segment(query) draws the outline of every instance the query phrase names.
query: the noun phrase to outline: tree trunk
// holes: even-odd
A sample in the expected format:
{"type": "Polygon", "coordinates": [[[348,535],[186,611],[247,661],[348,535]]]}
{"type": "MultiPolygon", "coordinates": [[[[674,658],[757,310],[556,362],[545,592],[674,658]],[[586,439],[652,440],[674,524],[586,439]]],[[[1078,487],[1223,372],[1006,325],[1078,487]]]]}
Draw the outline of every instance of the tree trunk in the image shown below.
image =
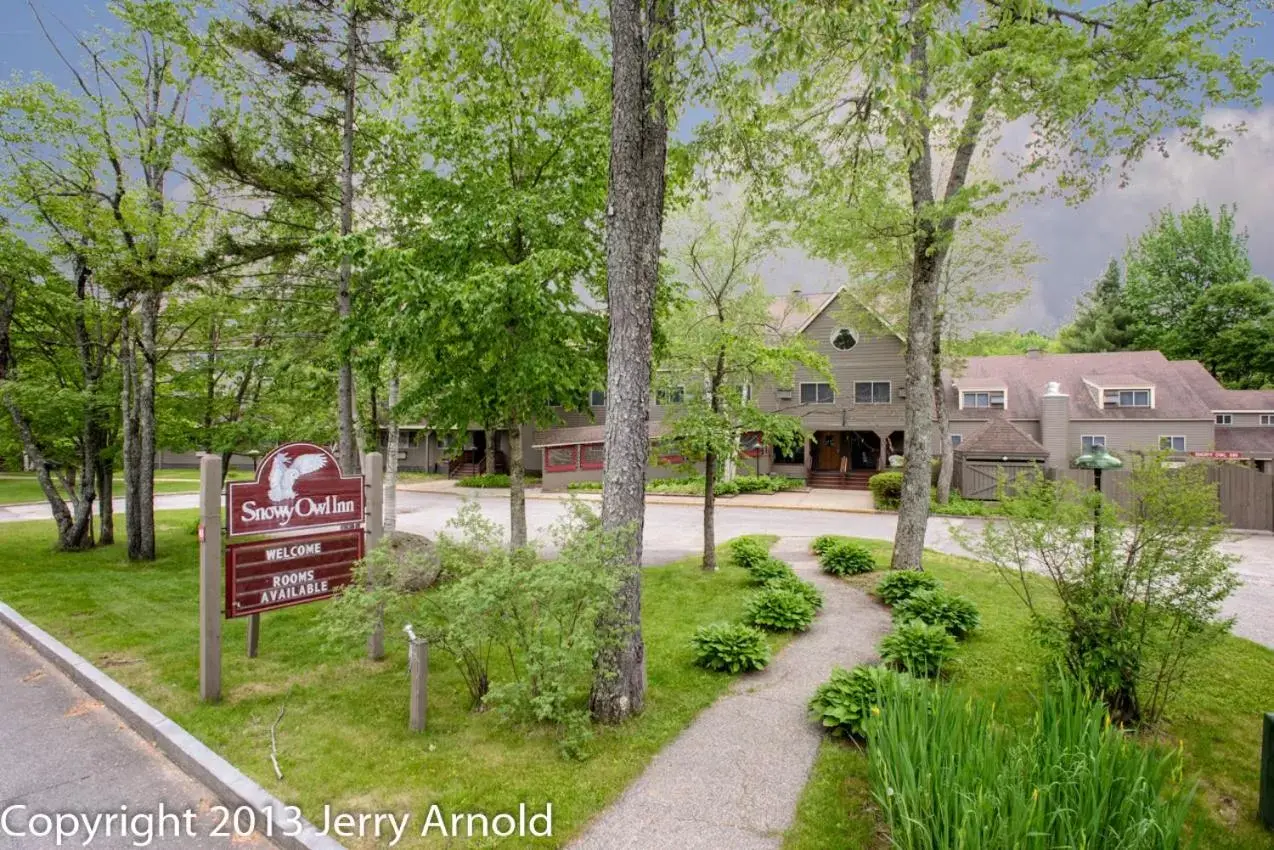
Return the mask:
{"type": "Polygon", "coordinates": [[[523,454],[523,437],[522,426],[515,422],[509,426],[510,453],[509,462],[510,486],[510,546],[515,549],[526,545],[528,538],[525,491],[525,472],[523,454]]]}
{"type": "Polygon", "coordinates": [[[706,571],[716,571],[717,563],[715,548],[715,530],[714,526],[715,512],[715,487],[717,478],[716,473],[717,455],[710,451],[705,454],[705,478],[704,501],[703,530],[703,546],[702,569],[706,571]]]}
{"type": "Polygon", "coordinates": [[[395,410],[399,400],[399,377],[397,364],[392,364],[388,385],[388,426],[383,504],[384,516],[383,528],[385,537],[389,538],[396,531],[396,489],[399,460],[400,431],[395,410]]]}
{"type": "Polygon", "coordinates": [[[113,475],[113,462],[101,458],[98,465],[99,519],[98,540],[101,545],[114,545],[113,475]]]}
{"type": "Polygon", "coordinates": [[[645,659],[641,628],[641,555],[644,514],[644,489],[649,448],[648,413],[653,318],[660,252],[668,136],[666,98],[675,38],[673,0],[611,0],[612,69],[612,124],[606,238],[609,309],[608,374],[602,522],[608,532],[625,537],[622,582],[612,605],[602,613],[598,624],[601,647],[596,656],[590,707],[594,719],[613,724],[643,710],[645,691],[645,659]]]}
{"type": "Polygon", "coordinates": [[[936,418],[936,438],[940,453],[940,462],[936,487],[936,502],[945,505],[949,500],[954,468],[954,460],[953,447],[950,439],[949,414],[945,401],[945,392],[942,377],[942,361],[941,352],[944,320],[940,317],[936,320],[933,338],[932,368],[933,372],[933,399],[936,418]]]}
{"type": "Polygon", "coordinates": [[[496,466],[496,450],[497,432],[495,428],[486,427],[484,430],[484,441],[485,447],[484,456],[482,460],[482,472],[489,474],[493,474],[497,471],[496,466]]]}
{"type": "Polygon", "coordinates": [[[135,401],[137,380],[136,350],[133,341],[131,310],[126,310],[121,318],[121,332],[120,349],[122,466],[125,496],[125,532],[131,558],[133,541],[141,536],[140,528],[138,438],[137,406],[135,401]]]}
{"type": "MultiPolygon", "coordinates": [[[[358,74],[358,28],[357,5],[351,4],[348,11],[345,60],[345,82],[342,124],[342,150],[340,220],[340,235],[345,238],[353,231],[354,186],[353,182],[354,160],[355,108],[358,74]]],[[[359,459],[356,455],[354,382],[351,353],[342,340],[339,356],[338,389],[338,460],[344,474],[353,474],[359,471],[359,459]]],[[[350,291],[352,270],[349,257],[345,254],[340,263],[337,303],[338,314],[342,336],[346,330],[352,312],[350,291]]]]}
{"type": "MultiPolygon", "coordinates": [[[[157,291],[147,290],[140,297],[138,345],[136,353],[142,354],[134,398],[136,430],[135,473],[135,504],[129,508],[137,510],[136,535],[130,534],[128,541],[128,555],[131,560],[155,560],[154,497],[154,466],[157,448],[155,409],[158,350],[157,342],[160,295],[157,291]]],[[[130,532],[134,527],[130,518],[130,532]]]]}

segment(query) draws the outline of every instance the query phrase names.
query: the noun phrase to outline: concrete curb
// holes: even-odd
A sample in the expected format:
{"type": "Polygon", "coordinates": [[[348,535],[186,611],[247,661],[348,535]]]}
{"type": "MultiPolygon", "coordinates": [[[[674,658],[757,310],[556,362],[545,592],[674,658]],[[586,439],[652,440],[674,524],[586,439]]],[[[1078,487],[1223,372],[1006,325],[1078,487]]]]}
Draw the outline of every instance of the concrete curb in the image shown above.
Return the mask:
{"type": "Polygon", "coordinates": [[[308,820],[300,819],[300,832],[292,837],[281,833],[292,825],[284,804],[177,724],[7,605],[0,601],[0,621],[79,686],[119,715],[140,736],[153,743],[180,769],[207,787],[229,807],[248,806],[256,812],[260,823],[273,823],[275,835],[264,836],[273,844],[285,850],[344,850],[343,845],[320,833],[308,820]]]}

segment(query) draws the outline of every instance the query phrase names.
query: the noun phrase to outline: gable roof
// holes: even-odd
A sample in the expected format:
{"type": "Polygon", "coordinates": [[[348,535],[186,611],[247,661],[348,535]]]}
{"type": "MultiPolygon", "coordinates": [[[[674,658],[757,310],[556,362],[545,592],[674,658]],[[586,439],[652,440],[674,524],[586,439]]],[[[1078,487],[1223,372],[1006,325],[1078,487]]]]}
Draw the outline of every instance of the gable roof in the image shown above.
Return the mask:
{"type": "MultiPolygon", "coordinates": [[[[1069,415],[1072,420],[1098,419],[1157,420],[1169,419],[1212,420],[1211,406],[1200,396],[1217,383],[1202,369],[1202,378],[1190,365],[1197,366],[1193,361],[1169,361],[1158,350],[1108,353],[1007,355],[968,358],[958,381],[962,384],[980,380],[998,379],[1007,389],[1006,415],[1019,420],[1040,419],[1040,399],[1048,383],[1057,381],[1063,393],[1069,396],[1069,415]],[[1154,386],[1155,408],[1104,408],[1090,384],[1103,386],[1134,379],[1138,386],[1154,386]]],[[[966,415],[965,411],[959,411],[956,381],[946,380],[945,396],[955,419],[966,415]]],[[[986,411],[980,409],[974,418],[985,418],[986,411]]]]}
{"type": "Polygon", "coordinates": [[[842,285],[833,291],[802,292],[793,290],[789,295],[774,297],[769,308],[778,331],[801,333],[807,330],[814,322],[830,308],[840,295],[854,299],[858,306],[886,331],[905,343],[905,338],[881,315],[842,285]]]}
{"type": "Polygon", "coordinates": [[[1246,411],[1274,411],[1274,390],[1235,390],[1222,387],[1200,362],[1192,361],[1178,361],[1178,366],[1199,389],[1200,395],[1213,411],[1241,412],[1246,411]]]}
{"type": "Polygon", "coordinates": [[[954,450],[956,454],[977,456],[1045,458],[1050,454],[1042,445],[1012,422],[1001,416],[996,416],[967,439],[962,439],[960,443],[954,450]]]}

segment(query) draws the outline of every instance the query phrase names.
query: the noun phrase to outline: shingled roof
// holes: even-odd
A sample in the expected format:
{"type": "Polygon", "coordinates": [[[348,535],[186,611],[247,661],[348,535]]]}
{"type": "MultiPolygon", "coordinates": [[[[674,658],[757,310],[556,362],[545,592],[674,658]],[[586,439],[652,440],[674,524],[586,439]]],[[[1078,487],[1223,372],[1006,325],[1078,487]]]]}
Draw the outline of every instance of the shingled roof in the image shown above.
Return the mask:
{"type": "Polygon", "coordinates": [[[1215,446],[1218,451],[1233,451],[1242,452],[1245,457],[1259,459],[1274,459],[1274,427],[1242,427],[1216,426],[1215,431],[1215,446]]]}
{"type": "Polygon", "coordinates": [[[971,436],[961,441],[954,451],[963,456],[979,456],[1013,458],[1045,458],[1050,454],[1042,445],[1012,422],[1005,418],[997,416],[988,422],[971,436]]]}

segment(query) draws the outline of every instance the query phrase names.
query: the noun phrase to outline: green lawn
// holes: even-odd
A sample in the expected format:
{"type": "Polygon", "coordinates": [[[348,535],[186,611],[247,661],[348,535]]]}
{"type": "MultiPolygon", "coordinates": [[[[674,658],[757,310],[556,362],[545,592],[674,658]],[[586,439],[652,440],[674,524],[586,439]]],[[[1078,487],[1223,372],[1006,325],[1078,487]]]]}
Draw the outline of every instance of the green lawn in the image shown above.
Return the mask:
{"type": "MultiPolygon", "coordinates": [[[[471,714],[462,682],[450,659],[438,652],[431,660],[428,731],[421,736],[408,733],[408,680],[404,644],[393,635],[383,663],[366,662],[361,645],[332,645],[318,626],[322,602],[269,613],[262,618],[261,657],[250,661],[244,654],[245,620],[224,622],[224,703],[204,706],[197,699],[197,562],[193,511],[166,511],[157,515],[159,561],[130,565],[121,546],[79,554],[53,554],[48,523],[7,524],[0,540],[0,597],[156,706],[286,802],[315,818],[326,803],[338,810],[414,811],[417,825],[434,802],[449,810],[500,812],[525,801],[533,811],[552,801],[555,837],[539,846],[560,844],[621,792],[659,751],[730,684],[732,677],[694,668],[688,638],[700,624],[740,617],[747,588],[746,572],[730,567],[705,575],[695,559],[643,570],[643,621],[649,684],[647,710],[637,719],[598,734],[587,762],[564,761],[549,730],[511,726],[495,712],[471,714]],[[269,730],[285,697],[288,707],[277,738],[283,781],[276,780],[269,761],[269,730]]],[[[417,837],[411,846],[443,846],[441,839],[425,844],[417,837]]]]}
{"type": "MultiPolygon", "coordinates": [[[[0,506],[44,502],[45,496],[33,473],[0,473],[0,506]]],[[[169,470],[155,470],[155,490],[156,494],[194,493],[198,491],[199,470],[173,469],[169,470]]],[[[231,470],[229,480],[244,480],[251,477],[251,471],[231,470]]],[[[121,477],[114,478],[114,496],[122,499],[124,485],[121,477]]]]}
{"type": "MultiPolygon", "coordinates": [[[[1230,636],[1200,664],[1156,738],[1170,746],[1182,746],[1187,772],[1200,780],[1192,823],[1201,848],[1233,850],[1272,850],[1274,839],[1256,820],[1262,714],[1274,709],[1274,652],[1244,639],[1230,636]]],[[[976,601],[982,616],[981,628],[961,644],[951,683],[985,699],[994,700],[1001,717],[1026,718],[1031,710],[1031,695],[1041,675],[1042,655],[1030,637],[1025,608],[1007,584],[987,564],[927,551],[924,564],[945,586],[976,601]]],[[[867,760],[858,745],[826,739],[800,803],[796,822],[785,838],[784,850],[815,850],[888,847],[888,841],[880,836],[867,779],[867,760]]],[[[888,567],[890,544],[860,539],[873,552],[882,570],[888,567]]],[[[855,585],[870,590],[882,572],[845,579],[855,585]]]]}

